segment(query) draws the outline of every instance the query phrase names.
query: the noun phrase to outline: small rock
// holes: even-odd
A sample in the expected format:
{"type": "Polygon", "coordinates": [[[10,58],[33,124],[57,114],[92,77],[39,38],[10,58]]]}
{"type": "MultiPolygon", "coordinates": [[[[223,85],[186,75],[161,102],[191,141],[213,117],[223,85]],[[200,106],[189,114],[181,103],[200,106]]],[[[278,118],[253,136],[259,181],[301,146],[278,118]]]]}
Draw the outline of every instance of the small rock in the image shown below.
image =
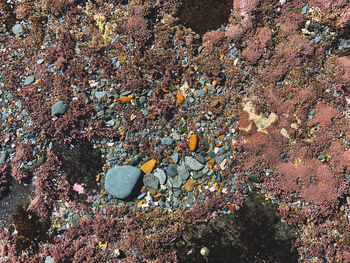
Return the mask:
{"type": "Polygon", "coordinates": [[[146,99],[146,97],[145,96],[141,96],[139,99],[140,106],[141,105],[143,105],[145,103],[146,99]]]}
{"type": "Polygon", "coordinates": [[[184,188],[189,192],[191,192],[193,190],[194,186],[194,184],[195,180],[191,179],[190,179],[184,184],[184,188]]]}
{"type": "Polygon", "coordinates": [[[6,151],[3,151],[1,156],[0,159],[0,164],[2,164],[6,161],[7,153],[6,151]]]}
{"type": "Polygon", "coordinates": [[[45,260],[45,263],[54,263],[55,262],[53,258],[51,256],[47,256],[45,260]]]}
{"type": "Polygon", "coordinates": [[[176,152],[171,155],[171,159],[173,160],[175,164],[177,164],[179,159],[179,154],[176,152]]]}
{"type": "Polygon", "coordinates": [[[157,168],[156,170],[155,168],[154,175],[154,176],[158,178],[160,184],[164,185],[166,181],[167,177],[165,173],[162,169],[157,168]]]}
{"type": "Polygon", "coordinates": [[[12,31],[15,35],[20,34],[22,34],[23,30],[22,25],[18,24],[17,24],[12,27],[12,31]]]}
{"type": "Polygon", "coordinates": [[[155,176],[151,174],[145,174],[143,180],[144,185],[146,186],[154,189],[158,189],[159,187],[159,179],[155,176]]]}
{"type": "Polygon", "coordinates": [[[51,115],[54,116],[57,114],[64,114],[66,111],[68,107],[69,106],[62,101],[59,101],[55,103],[52,107],[51,111],[51,115]]]}
{"type": "Polygon", "coordinates": [[[110,94],[108,92],[104,91],[96,91],[98,92],[94,92],[96,93],[94,94],[96,98],[100,100],[101,99],[105,97],[103,96],[107,95],[109,98],[110,94]]]}
{"type": "Polygon", "coordinates": [[[191,170],[198,171],[200,170],[205,166],[199,162],[195,159],[191,157],[187,156],[185,158],[185,163],[191,170]]]}
{"type": "Polygon", "coordinates": [[[170,137],[166,137],[161,139],[161,144],[165,145],[169,145],[168,146],[172,144],[173,144],[174,140],[170,137]]]}
{"type": "Polygon", "coordinates": [[[140,168],[145,174],[150,173],[151,173],[156,163],[156,160],[154,159],[152,159],[142,165],[140,168]]]}
{"type": "Polygon", "coordinates": [[[172,135],[172,138],[176,141],[180,140],[180,135],[177,133],[175,131],[172,135]]]}
{"type": "Polygon", "coordinates": [[[138,165],[140,161],[140,157],[138,156],[136,156],[130,160],[129,164],[133,166],[134,166],[138,165]]]}
{"type": "Polygon", "coordinates": [[[39,65],[43,63],[44,61],[45,60],[41,58],[37,60],[37,64],[39,65]]]}
{"type": "Polygon", "coordinates": [[[177,167],[177,170],[179,175],[182,180],[186,180],[188,179],[190,175],[188,170],[187,169],[185,165],[179,165],[181,166],[177,167]]]}
{"type": "Polygon", "coordinates": [[[32,75],[30,76],[28,76],[24,81],[24,86],[26,86],[32,84],[34,81],[34,76],[32,75]]]}
{"type": "Polygon", "coordinates": [[[180,177],[179,176],[175,176],[173,179],[172,186],[173,184],[173,187],[178,189],[181,188],[181,187],[183,183],[180,177]]]}
{"type": "Polygon", "coordinates": [[[168,168],[167,169],[167,175],[170,177],[175,177],[178,173],[177,166],[173,164],[169,164],[168,168]]]}
{"type": "Polygon", "coordinates": [[[125,166],[118,166],[109,170],[107,173],[105,181],[105,188],[108,194],[110,194],[120,199],[124,199],[130,196],[135,187],[138,180],[141,174],[141,170],[136,167],[127,165],[125,166]]]}

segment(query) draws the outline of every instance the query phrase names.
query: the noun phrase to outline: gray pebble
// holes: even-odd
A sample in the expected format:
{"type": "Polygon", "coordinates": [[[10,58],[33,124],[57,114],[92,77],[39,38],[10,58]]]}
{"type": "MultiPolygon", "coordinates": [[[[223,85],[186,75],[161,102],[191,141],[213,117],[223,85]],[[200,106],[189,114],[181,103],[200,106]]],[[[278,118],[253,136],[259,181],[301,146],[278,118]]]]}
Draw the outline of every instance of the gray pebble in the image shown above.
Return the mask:
{"type": "Polygon", "coordinates": [[[176,152],[171,155],[171,159],[173,160],[175,164],[177,164],[179,159],[179,154],[176,152]]]}
{"type": "Polygon", "coordinates": [[[200,170],[205,166],[199,162],[195,159],[191,157],[187,156],[185,158],[185,163],[191,170],[198,171],[200,170]]]}
{"type": "Polygon", "coordinates": [[[156,168],[154,172],[154,176],[158,178],[160,184],[164,185],[166,181],[167,177],[165,173],[162,169],[158,168],[156,168]]]}
{"type": "Polygon", "coordinates": [[[173,187],[178,189],[181,188],[181,187],[183,183],[181,178],[179,177],[181,176],[175,176],[173,179],[173,187]]]}
{"type": "Polygon", "coordinates": [[[34,81],[34,76],[32,75],[30,76],[28,76],[24,81],[24,86],[26,86],[32,84],[34,81]]]}
{"type": "Polygon", "coordinates": [[[159,179],[155,176],[151,174],[145,174],[143,180],[144,185],[146,186],[157,190],[159,186],[159,179]]]}
{"type": "Polygon", "coordinates": [[[165,145],[169,145],[173,144],[174,140],[170,137],[166,137],[161,139],[161,144],[165,145]]]}
{"type": "Polygon", "coordinates": [[[179,176],[182,180],[186,180],[188,179],[190,175],[188,170],[187,169],[185,165],[180,165],[177,169],[179,176]]]}
{"type": "Polygon", "coordinates": [[[172,164],[169,164],[168,168],[167,169],[167,175],[170,177],[175,177],[178,173],[176,165],[172,164]]]}
{"type": "Polygon", "coordinates": [[[47,256],[45,260],[45,263],[54,263],[55,262],[53,258],[51,256],[47,256]]]}
{"type": "Polygon", "coordinates": [[[44,61],[45,60],[41,58],[37,60],[37,64],[39,65],[43,63],[44,61]]]}
{"type": "Polygon", "coordinates": [[[57,114],[64,114],[66,111],[68,107],[69,106],[62,101],[59,101],[57,102],[52,106],[51,111],[51,115],[54,116],[57,114]]]}
{"type": "Polygon", "coordinates": [[[15,35],[20,34],[22,34],[23,30],[22,25],[18,24],[17,24],[12,27],[12,31],[15,35]]]}

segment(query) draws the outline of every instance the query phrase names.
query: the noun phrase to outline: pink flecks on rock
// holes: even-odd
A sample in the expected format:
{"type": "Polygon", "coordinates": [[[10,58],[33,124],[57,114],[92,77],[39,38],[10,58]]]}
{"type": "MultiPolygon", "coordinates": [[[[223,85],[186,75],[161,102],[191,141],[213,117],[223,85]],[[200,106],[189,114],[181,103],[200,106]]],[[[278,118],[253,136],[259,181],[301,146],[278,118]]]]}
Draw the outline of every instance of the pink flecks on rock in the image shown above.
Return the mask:
{"type": "Polygon", "coordinates": [[[73,186],[73,190],[77,192],[79,193],[77,194],[83,194],[84,192],[84,187],[82,185],[75,183],[73,186]]]}

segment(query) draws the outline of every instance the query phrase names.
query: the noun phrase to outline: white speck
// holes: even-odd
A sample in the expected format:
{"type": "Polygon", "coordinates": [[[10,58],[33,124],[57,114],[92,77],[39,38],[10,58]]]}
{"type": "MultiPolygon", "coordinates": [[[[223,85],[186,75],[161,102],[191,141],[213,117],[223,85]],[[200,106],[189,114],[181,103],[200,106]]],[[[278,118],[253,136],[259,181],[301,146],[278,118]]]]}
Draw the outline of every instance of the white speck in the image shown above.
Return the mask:
{"type": "Polygon", "coordinates": [[[280,0],[281,7],[282,6],[286,3],[286,0],[280,0]]]}

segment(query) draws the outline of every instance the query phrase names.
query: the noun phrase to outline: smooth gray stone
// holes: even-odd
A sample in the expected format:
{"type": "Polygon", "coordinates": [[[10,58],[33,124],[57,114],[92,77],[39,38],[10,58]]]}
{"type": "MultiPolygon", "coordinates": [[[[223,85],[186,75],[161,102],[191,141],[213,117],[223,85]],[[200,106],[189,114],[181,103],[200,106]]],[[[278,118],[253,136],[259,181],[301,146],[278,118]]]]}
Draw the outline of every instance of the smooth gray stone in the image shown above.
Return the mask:
{"type": "Polygon", "coordinates": [[[177,164],[179,160],[179,154],[176,152],[171,155],[171,159],[173,160],[175,164],[177,164]]]}
{"type": "Polygon", "coordinates": [[[178,169],[178,173],[180,177],[182,180],[186,180],[188,179],[190,175],[188,170],[187,169],[185,165],[180,165],[179,167],[178,165],[177,171],[178,169]]]}
{"type": "Polygon", "coordinates": [[[175,177],[178,173],[176,165],[172,164],[169,164],[167,171],[167,175],[170,177],[175,177]]]}
{"type": "Polygon", "coordinates": [[[158,178],[160,184],[164,185],[166,181],[167,177],[167,176],[163,170],[159,168],[157,168],[156,170],[155,168],[154,175],[154,176],[158,178]]]}
{"type": "Polygon", "coordinates": [[[34,76],[32,75],[30,76],[28,76],[24,81],[24,86],[26,86],[32,84],[34,81],[34,76]]]}
{"type": "Polygon", "coordinates": [[[181,178],[179,177],[181,176],[175,176],[173,179],[173,183],[172,181],[173,187],[178,189],[181,188],[181,187],[183,183],[181,178]]]}
{"type": "Polygon", "coordinates": [[[20,34],[24,31],[23,30],[22,25],[18,24],[17,24],[12,27],[12,31],[15,35],[20,34]]]}
{"type": "Polygon", "coordinates": [[[193,158],[188,156],[185,156],[185,164],[192,170],[197,171],[201,170],[204,166],[204,165],[200,163],[200,162],[193,158]]]}
{"type": "Polygon", "coordinates": [[[3,151],[1,156],[0,159],[0,164],[2,164],[6,161],[7,153],[6,151],[3,151]]]}
{"type": "Polygon", "coordinates": [[[159,187],[159,179],[155,176],[151,174],[145,174],[143,180],[144,185],[146,186],[157,190],[159,187]]]}
{"type": "Polygon", "coordinates": [[[174,140],[170,137],[166,137],[161,139],[161,144],[165,145],[169,145],[168,146],[172,144],[173,144],[174,140]]]}
{"type": "Polygon", "coordinates": [[[54,263],[55,262],[53,258],[51,256],[47,256],[45,260],[45,263],[54,263]]]}
{"type": "Polygon", "coordinates": [[[52,107],[51,111],[51,115],[54,116],[57,114],[64,114],[66,111],[68,107],[69,106],[62,101],[59,101],[55,103],[52,107]]]}
{"type": "Polygon", "coordinates": [[[105,190],[110,194],[120,199],[124,199],[130,196],[130,195],[134,189],[141,174],[141,170],[136,167],[127,165],[125,166],[118,166],[113,168],[108,171],[106,176],[105,183],[105,190]]]}

